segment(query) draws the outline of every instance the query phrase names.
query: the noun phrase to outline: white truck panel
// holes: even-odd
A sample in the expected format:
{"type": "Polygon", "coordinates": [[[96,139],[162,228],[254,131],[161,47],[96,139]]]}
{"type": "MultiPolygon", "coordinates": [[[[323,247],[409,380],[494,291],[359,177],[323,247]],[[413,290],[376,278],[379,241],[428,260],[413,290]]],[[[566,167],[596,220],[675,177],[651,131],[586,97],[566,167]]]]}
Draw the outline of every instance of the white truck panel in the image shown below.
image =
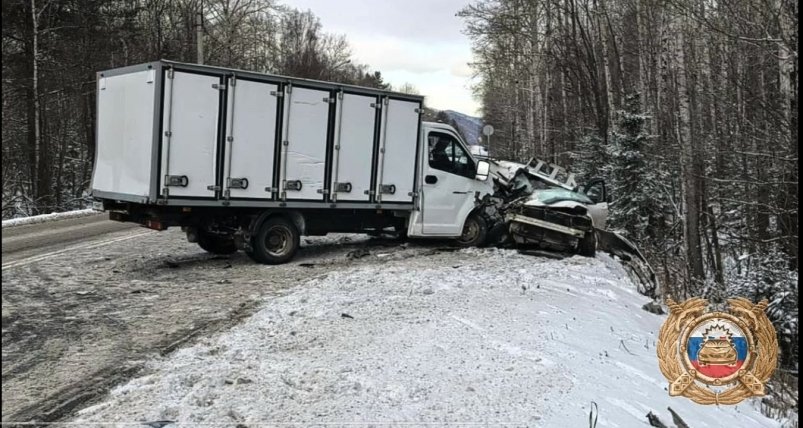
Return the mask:
{"type": "Polygon", "coordinates": [[[224,187],[229,190],[231,198],[269,198],[273,195],[264,188],[273,186],[274,154],[276,139],[277,109],[277,98],[275,94],[279,86],[275,84],[238,79],[232,87],[230,78],[227,105],[227,114],[228,118],[226,155],[227,161],[224,167],[224,178],[244,178],[248,180],[246,189],[228,187],[229,183],[224,180],[224,187]]]}
{"type": "Polygon", "coordinates": [[[334,153],[332,175],[332,183],[351,183],[351,192],[336,192],[333,185],[332,196],[338,201],[368,201],[371,196],[365,192],[370,191],[376,109],[372,105],[378,102],[377,97],[345,93],[339,102],[336,114],[335,142],[340,148],[335,147],[334,153]]]}
{"type": "Polygon", "coordinates": [[[381,146],[384,150],[379,159],[380,164],[376,191],[382,202],[410,202],[413,198],[408,194],[414,191],[414,175],[417,137],[418,138],[419,113],[420,103],[412,101],[389,99],[387,104],[383,105],[385,119],[382,124],[386,129],[380,131],[381,146]],[[385,193],[380,195],[381,185],[394,185],[397,190],[392,194],[385,193]]]}
{"type": "Polygon", "coordinates": [[[91,187],[100,191],[148,197],[150,188],[150,182],[153,171],[151,165],[154,118],[154,107],[155,87],[152,70],[147,70],[133,73],[109,77],[103,77],[98,81],[97,138],[96,164],[91,187]]]}
{"type": "Polygon", "coordinates": [[[217,135],[219,107],[219,91],[212,86],[220,83],[219,77],[181,72],[175,72],[173,79],[166,79],[163,125],[165,131],[169,131],[172,136],[163,138],[162,153],[163,164],[162,175],[169,175],[188,176],[187,186],[172,186],[168,188],[170,196],[195,197],[215,197],[215,192],[206,188],[216,184],[217,135]]]}
{"type": "Polygon", "coordinates": [[[322,200],[323,196],[318,191],[324,189],[327,133],[328,127],[329,103],[323,99],[330,97],[328,91],[317,90],[298,87],[293,87],[290,93],[285,95],[285,123],[288,146],[281,146],[285,153],[284,170],[282,174],[283,181],[301,181],[302,185],[301,190],[286,190],[286,199],[322,200]]]}

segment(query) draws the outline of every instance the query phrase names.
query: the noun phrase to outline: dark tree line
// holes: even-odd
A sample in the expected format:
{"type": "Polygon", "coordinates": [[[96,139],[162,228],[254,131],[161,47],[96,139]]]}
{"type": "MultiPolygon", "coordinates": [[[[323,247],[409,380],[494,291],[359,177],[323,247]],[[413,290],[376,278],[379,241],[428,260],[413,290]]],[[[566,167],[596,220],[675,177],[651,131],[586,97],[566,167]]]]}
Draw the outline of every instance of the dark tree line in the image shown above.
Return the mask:
{"type": "Polygon", "coordinates": [[[660,273],[664,292],[676,299],[698,294],[717,300],[732,294],[771,299],[771,313],[784,345],[784,366],[797,372],[798,184],[798,3],[791,0],[477,0],[460,11],[473,44],[478,82],[474,90],[482,103],[485,122],[495,126],[495,155],[522,161],[534,156],[557,162],[587,177],[604,176],[613,189],[612,226],[637,242],[660,273]]]}
{"type": "Polygon", "coordinates": [[[102,70],[161,59],[207,64],[376,87],[387,87],[379,72],[369,71],[367,66],[354,63],[345,37],[326,33],[315,14],[288,8],[272,0],[3,0],[2,5],[3,42],[2,81],[3,110],[2,115],[2,218],[86,207],[95,145],[95,73],[102,70]],[[203,48],[203,58],[198,57],[198,33],[203,48]]]}

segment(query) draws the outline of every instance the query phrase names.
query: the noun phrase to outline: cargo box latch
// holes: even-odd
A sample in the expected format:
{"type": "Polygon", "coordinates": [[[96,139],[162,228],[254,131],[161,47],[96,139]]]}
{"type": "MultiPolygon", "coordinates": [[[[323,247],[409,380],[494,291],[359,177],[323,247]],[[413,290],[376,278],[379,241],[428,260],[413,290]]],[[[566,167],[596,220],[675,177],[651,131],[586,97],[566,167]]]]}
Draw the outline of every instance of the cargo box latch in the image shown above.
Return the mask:
{"type": "Polygon", "coordinates": [[[335,183],[335,191],[339,193],[350,193],[352,190],[352,184],[349,182],[346,182],[342,183],[335,183]]]}
{"type": "Polygon", "coordinates": [[[229,188],[242,189],[247,189],[249,183],[247,178],[230,178],[229,181],[228,186],[229,188]]]}
{"type": "Polygon", "coordinates": [[[285,183],[284,191],[285,190],[300,191],[302,188],[302,182],[299,180],[290,180],[285,183]]]}
{"type": "Polygon", "coordinates": [[[188,177],[185,175],[167,175],[165,178],[165,186],[182,187],[187,187],[188,183],[188,177]]]}
{"type": "Polygon", "coordinates": [[[382,194],[395,194],[396,188],[396,186],[392,184],[388,185],[381,185],[381,186],[380,190],[382,194]]]}

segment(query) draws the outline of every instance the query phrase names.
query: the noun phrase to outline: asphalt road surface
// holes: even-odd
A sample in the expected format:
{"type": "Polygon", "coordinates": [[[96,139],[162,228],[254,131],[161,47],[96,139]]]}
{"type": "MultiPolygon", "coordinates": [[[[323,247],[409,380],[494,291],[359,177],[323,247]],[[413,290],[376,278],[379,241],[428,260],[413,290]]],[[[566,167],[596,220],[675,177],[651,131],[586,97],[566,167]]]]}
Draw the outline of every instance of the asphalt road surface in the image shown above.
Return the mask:
{"type": "Polygon", "coordinates": [[[69,249],[72,245],[102,237],[111,233],[138,228],[138,225],[116,222],[108,220],[108,214],[100,213],[95,215],[5,228],[2,231],[2,252],[3,268],[13,266],[31,260],[39,259],[44,255],[69,249]]]}

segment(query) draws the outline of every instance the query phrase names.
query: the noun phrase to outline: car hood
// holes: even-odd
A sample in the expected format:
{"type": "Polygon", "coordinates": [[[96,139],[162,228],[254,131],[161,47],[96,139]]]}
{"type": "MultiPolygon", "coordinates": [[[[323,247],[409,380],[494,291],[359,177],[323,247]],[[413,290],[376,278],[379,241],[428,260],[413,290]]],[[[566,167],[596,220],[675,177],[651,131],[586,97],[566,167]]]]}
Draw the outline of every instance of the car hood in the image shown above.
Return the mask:
{"type": "Polygon", "coordinates": [[[540,189],[533,192],[526,201],[524,205],[535,206],[552,206],[569,207],[591,205],[594,203],[586,195],[560,188],[552,188],[548,189],[540,189]]]}

